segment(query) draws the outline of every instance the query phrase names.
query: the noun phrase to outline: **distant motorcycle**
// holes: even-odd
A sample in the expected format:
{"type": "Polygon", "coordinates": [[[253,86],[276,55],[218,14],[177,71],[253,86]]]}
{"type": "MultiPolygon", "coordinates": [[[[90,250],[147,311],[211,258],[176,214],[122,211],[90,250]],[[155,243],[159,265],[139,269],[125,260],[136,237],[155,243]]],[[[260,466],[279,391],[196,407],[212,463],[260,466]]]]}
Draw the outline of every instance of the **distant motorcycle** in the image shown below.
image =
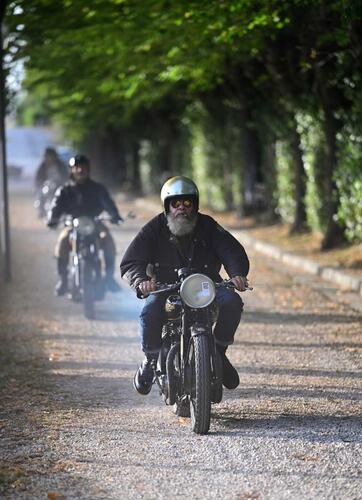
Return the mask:
{"type": "Polygon", "coordinates": [[[52,179],[47,179],[42,185],[37,193],[37,197],[34,203],[34,207],[37,209],[39,218],[45,218],[49,210],[56,191],[60,184],[52,179]]]}
{"type": "Polygon", "coordinates": [[[178,270],[179,281],[172,284],[158,284],[157,290],[151,294],[168,293],[165,305],[166,318],[162,333],[162,345],[155,368],[155,380],[166,405],[173,405],[175,413],[180,416],[191,417],[191,428],[197,434],[205,434],[209,431],[211,412],[211,403],[221,403],[223,393],[222,380],[222,363],[220,355],[217,351],[213,333],[213,327],[218,315],[218,307],[215,299],[217,287],[224,287],[235,288],[230,280],[226,280],[220,283],[216,283],[207,276],[199,273],[192,273],[186,267],[178,270]]]}
{"type": "Polygon", "coordinates": [[[86,318],[91,319],[95,318],[95,302],[103,300],[106,292],[106,288],[102,271],[102,262],[100,256],[100,238],[102,238],[102,232],[99,228],[99,222],[111,219],[106,218],[82,216],[80,217],[66,219],[65,225],[72,227],[70,234],[71,254],[71,258],[68,281],[69,287],[69,298],[75,302],[82,302],[84,314],[86,318]]]}
{"type": "MultiPolygon", "coordinates": [[[[105,278],[103,274],[102,264],[102,260],[100,256],[100,240],[106,236],[103,230],[99,227],[100,223],[106,221],[110,222],[112,218],[106,217],[96,217],[82,216],[74,218],[69,217],[65,219],[65,225],[71,227],[70,238],[71,251],[68,281],[69,291],[68,297],[75,302],[82,302],[84,315],[89,319],[94,319],[95,315],[95,302],[103,300],[105,296],[106,292],[105,278]]],[[[135,215],[130,211],[126,217],[134,219],[135,215]]]]}

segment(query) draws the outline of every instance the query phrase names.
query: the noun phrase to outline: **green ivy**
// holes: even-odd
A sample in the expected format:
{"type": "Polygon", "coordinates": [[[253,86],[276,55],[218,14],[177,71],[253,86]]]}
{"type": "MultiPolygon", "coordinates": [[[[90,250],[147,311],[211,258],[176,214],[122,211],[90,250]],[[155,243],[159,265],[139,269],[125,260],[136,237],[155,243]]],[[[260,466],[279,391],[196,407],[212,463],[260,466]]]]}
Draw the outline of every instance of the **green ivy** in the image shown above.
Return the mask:
{"type": "Polygon", "coordinates": [[[336,182],[339,193],[340,201],[340,207],[337,216],[339,221],[346,226],[346,237],[351,241],[362,242],[362,137],[354,137],[350,135],[348,138],[341,136],[341,145],[339,167],[337,171],[337,177],[336,182]]]}

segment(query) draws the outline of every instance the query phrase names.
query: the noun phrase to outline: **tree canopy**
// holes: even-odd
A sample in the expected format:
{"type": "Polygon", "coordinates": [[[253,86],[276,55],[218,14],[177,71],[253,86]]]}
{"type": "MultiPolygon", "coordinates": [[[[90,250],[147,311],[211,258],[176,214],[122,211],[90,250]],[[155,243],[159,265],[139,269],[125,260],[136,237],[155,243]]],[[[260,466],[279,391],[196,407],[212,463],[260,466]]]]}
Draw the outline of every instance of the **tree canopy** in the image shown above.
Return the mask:
{"type": "MultiPolygon", "coordinates": [[[[167,165],[160,170],[191,169],[187,164],[204,143],[214,170],[207,169],[206,174],[220,182],[220,172],[239,186],[240,196],[221,186],[221,191],[230,202],[244,203],[248,193],[254,194],[258,179],[273,186],[269,197],[294,196],[296,203],[276,204],[292,207],[295,229],[305,228],[313,219],[309,212],[318,212],[319,226],[325,233],[325,247],[335,244],[337,233],[346,234],[346,214],[352,210],[341,204],[352,185],[337,173],[343,170],[346,140],[353,151],[353,167],[349,165],[354,187],[360,173],[361,145],[361,34],[362,4],[356,0],[186,0],[181,2],[166,0],[16,0],[8,3],[6,15],[7,41],[7,60],[9,68],[19,60],[25,61],[27,89],[47,102],[47,110],[58,117],[72,136],[79,142],[96,133],[98,137],[121,134],[129,151],[146,138],[155,144],[157,163],[167,165]],[[281,150],[290,155],[290,171],[287,194],[279,187],[277,173],[281,150]],[[277,150],[271,165],[270,148],[279,141],[287,147],[277,150]],[[311,138],[313,126],[317,131],[318,141],[311,138]],[[182,152],[184,163],[174,160],[182,152]]],[[[353,227],[360,227],[360,216],[352,209],[353,227]]],[[[361,238],[360,231],[348,230],[352,238],[361,238]]],[[[357,185],[354,199],[362,192],[357,185]]],[[[138,167],[137,160],[131,169],[135,173],[138,167]]]]}

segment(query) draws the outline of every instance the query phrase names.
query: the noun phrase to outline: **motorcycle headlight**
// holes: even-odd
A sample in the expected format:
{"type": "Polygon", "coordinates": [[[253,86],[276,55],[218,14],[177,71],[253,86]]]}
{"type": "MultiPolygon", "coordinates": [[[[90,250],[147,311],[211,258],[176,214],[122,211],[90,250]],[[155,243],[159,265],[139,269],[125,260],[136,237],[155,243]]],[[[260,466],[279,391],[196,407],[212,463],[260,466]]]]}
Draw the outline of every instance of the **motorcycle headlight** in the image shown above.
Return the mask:
{"type": "Polygon", "coordinates": [[[77,229],[82,236],[88,236],[92,234],[95,230],[95,224],[93,220],[91,218],[83,216],[83,217],[76,218],[73,220],[73,224],[76,229],[77,227],[77,229]]]}
{"type": "Polygon", "coordinates": [[[180,289],[180,294],[182,299],[189,307],[196,308],[202,308],[206,307],[211,304],[214,299],[216,294],[214,282],[210,278],[205,275],[201,274],[193,274],[186,278],[183,282],[180,289]]]}

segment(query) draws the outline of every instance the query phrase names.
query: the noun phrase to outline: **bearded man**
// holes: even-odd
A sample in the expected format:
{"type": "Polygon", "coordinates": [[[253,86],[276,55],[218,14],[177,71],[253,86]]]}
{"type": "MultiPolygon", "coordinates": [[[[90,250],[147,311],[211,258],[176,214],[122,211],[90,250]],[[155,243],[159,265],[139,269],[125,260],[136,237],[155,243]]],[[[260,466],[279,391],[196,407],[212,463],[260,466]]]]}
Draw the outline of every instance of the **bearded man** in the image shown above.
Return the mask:
{"type": "MultiPolygon", "coordinates": [[[[136,291],[139,298],[147,298],[140,317],[141,343],[145,357],[134,378],[134,385],[139,394],[148,394],[152,386],[155,366],[161,345],[161,336],[165,315],[164,307],[167,294],[150,295],[156,288],[156,282],[171,283],[178,280],[178,269],[187,267],[190,271],[205,274],[216,282],[222,281],[219,273],[222,265],[238,291],[244,291],[248,285],[247,275],[249,270],[249,261],[243,246],[227,231],[209,216],[199,213],[199,193],[196,184],[188,177],[176,176],[166,181],[161,190],[161,199],[164,210],[143,227],[127,249],[121,263],[121,274],[136,291]]],[[[238,326],[243,308],[243,303],[239,295],[232,290],[218,287],[216,298],[219,308],[219,314],[214,330],[216,345],[222,359],[223,367],[223,385],[230,390],[239,386],[239,375],[226,356],[226,349],[233,343],[235,332],[238,326]]]]}

